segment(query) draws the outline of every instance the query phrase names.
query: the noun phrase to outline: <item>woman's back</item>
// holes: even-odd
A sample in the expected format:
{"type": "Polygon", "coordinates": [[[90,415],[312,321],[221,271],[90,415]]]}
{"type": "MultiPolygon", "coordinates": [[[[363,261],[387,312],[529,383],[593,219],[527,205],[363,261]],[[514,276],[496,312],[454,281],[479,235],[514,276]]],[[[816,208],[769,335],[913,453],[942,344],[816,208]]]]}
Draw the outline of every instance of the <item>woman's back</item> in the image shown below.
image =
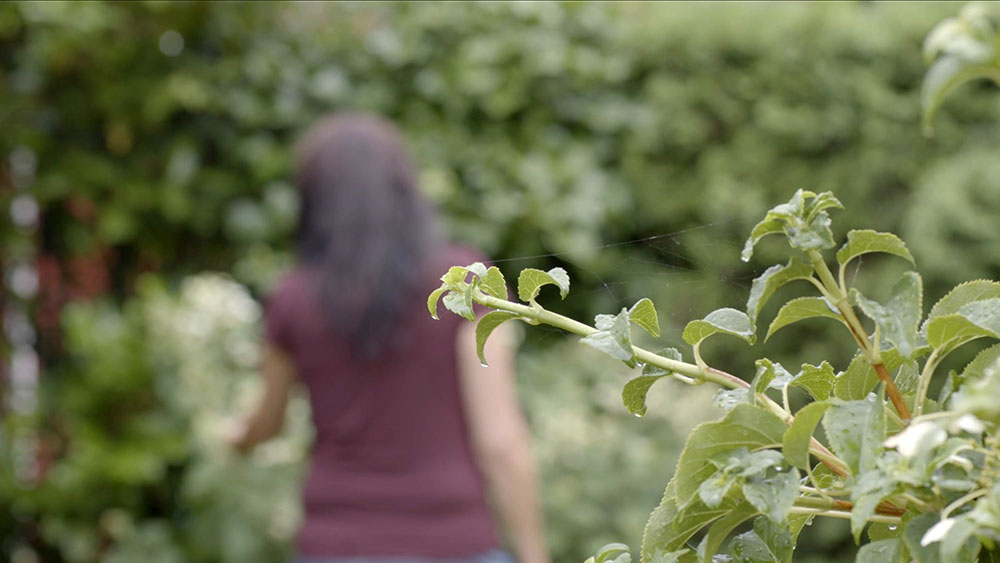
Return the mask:
{"type": "Polygon", "coordinates": [[[507,558],[500,550],[485,498],[487,490],[521,563],[548,563],[527,427],[517,401],[512,351],[496,333],[487,345],[493,365],[483,369],[476,358],[473,326],[451,315],[434,322],[425,308],[426,296],[440,284],[437,277],[451,266],[482,260],[476,253],[444,245],[437,235],[433,210],[416,187],[416,173],[395,127],[381,117],[339,114],[322,119],[305,134],[297,150],[296,180],[301,196],[297,241],[298,266],[282,280],[267,306],[268,341],[262,349],[261,372],[267,387],[256,409],[232,443],[246,450],[280,430],[290,390],[297,379],[307,384],[317,436],[305,492],[306,517],[298,548],[305,561],[480,562],[507,558]]]}
{"type": "Polygon", "coordinates": [[[309,391],[317,434],[305,493],[306,522],[300,536],[300,551],[307,555],[399,555],[433,557],[454,557],[485,552],[498,545],[484,497],[483,482],[470,449],[454,349],[460,318],[450,314],[435,322],[428,314],[422,299],[440,284],[435,275],[455,264],[467,264],[480,259],[475,253],[456,247],[445,247],[428,264],[426,280],[411,292],[410,303],[399,316],[398,337],[370,359],[356,353],[350,340],[333,328],[323,307],[314,277],[301,267],[286,275],[269,301],[267,317],[269,339],[288,354],[309,391]]]}

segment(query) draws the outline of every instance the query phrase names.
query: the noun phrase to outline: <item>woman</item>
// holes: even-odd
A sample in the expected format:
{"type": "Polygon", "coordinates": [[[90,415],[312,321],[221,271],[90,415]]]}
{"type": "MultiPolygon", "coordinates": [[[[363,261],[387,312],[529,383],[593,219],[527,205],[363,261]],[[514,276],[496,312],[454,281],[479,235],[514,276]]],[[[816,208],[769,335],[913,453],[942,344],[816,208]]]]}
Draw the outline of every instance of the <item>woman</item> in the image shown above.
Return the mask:
{"type": "Polygon", "coordinates": [[[438,277],[451,266],[482,260],[475,252],[441,243],[435,235],[432,211],[415,187],[415,173],[393,124],[374,116],[342,115],[324,118],[306,134],[297,150],[297,180],[301,195],[297,267],[283,278],[267,305],[267,336],[261,369],[267,385],[262,401],[234,442],[243,450],[274,436],[281,428],[290,387],[299,379],[308,387],[317,436],[304,493],[305,519],[298,546],[303,562],[500,562],[509,558],[500,548],[483,489],[504,526],[512,550],[520,563],[546,563],[537,485],[527,429],[516,398],[512,353],[501,332],[486,347],[492,365],[484,369],[476,358],[473,326],[450,314],[435,322],[425,311],[426,296],[439,285],[438,277]]]}

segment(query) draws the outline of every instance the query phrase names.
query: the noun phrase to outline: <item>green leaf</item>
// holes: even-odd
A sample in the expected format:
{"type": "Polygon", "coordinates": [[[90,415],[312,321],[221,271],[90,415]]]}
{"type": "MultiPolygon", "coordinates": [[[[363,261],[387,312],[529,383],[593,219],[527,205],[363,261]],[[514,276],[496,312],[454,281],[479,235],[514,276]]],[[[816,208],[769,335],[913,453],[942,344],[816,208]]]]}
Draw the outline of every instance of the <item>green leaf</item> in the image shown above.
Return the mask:
{"type": "Polygon", "coordinates": [[[499,326],[506,321],[520,316],[516,314],[504,311],[493,311],[483,316],[477,324],[475,334],[476,339],[477,353],[482,364],[486,367],[487,363],[484,354],[484,346],[491,333],[499,326]]]}
{"type": "Polygon", "coordinates": [[[794,544],[794,537],[787,525],[779,525],[764,517],[759,517],[754,520],[753,530],[735,537],[731,542],[729,552],[737,562],[760,563],[772,562],[777,563],[791,563],[794,544]]]}
{"type": "Polygon", "coordinates": [[[812,469],[811,479],[818,487],[826,489],[838,489],[846,487],[848,479],[836,473],[822,462],[818,462],[812,469]]]}
{"type": "Polygon", "coordinates": [[[486,275],[481,278],[481,282],[479,286],[485,293],[499,299],[507,299],[507,291],[506,282],[502,274],[498,268],[491,267],[486,271],[486,275]]]}
{"type": "Polygon", "coordinates": [[[730,497],[725,500],[721,506],[712,508],[706,505],[698,499],[684,507],[677,516],[672,527],[679,537],[685,537],[685,542],[698,531],[741,506],[752,507],[741,500],[730,497]]]}
{"type": "Polygon", "coordinates": [[[772,218],[770,215],[760,222],[752,229],[751,234],[748,238],[741,253],[741,258],[744,262],[748,262],[752,256],[754,248],[759,241],[766,236],[773,234],[779,234],[783,233],[783,223],[780,219],[772,218]]]}
{"type": "Polygon", "coordinates": [[[900,539],[901,542],[902,529],[899,525],[882,523],[883,522],[873,522],[868,528],[868,537],[871,542],[881,541],[887,539],[900,539]]]}
{"type": "Polygon", "coordinates": [[[757,509],[748,504],[741,504],[712,523],[699,545],[697,551],[700,560],[704,563],[711,563],[715,554],[725,540],[734,529],[742,523],[758,514],[757,509]]]}
{"type": "Polygon", "coordinates": [[[805,219],[810,222],[822,211],[832,208],[837,209],[844,209],[843,204],[834,196],[832,192],[827,191],[814,195],[811,201],[806,205],[805,214],[805,219]]]}
{"type": "Polygon", "coordinates": [[[785,223],[784,231],[792,247],[806,252],[831,248],[835,245],[830,227],[831,219],[825,211],[821,211],[810,220],[795,220],[785,223]]]}
{"type": "MultiPolygon", "coordinates": [[[[642,375],[649,376],[660,376],[669,375],[673,372],[648,363],[643,366],[642,375]]],[[[676,348],[668,347],[657,352],[657,355],[680,362],[683,358],[680,352],[676,348]]]]}
{"type": "Polygon", "coordinates": [[[895,563],[901,560],[903,547],[901,540],[897,539],[885,539],[866,544],[860,548],[856,557],[855,563],[895,563]]]}
{"type": "Polygon", "coordinates": [[[896,234],[878,232],[871,230],[852,230],[847,233],[847,241],[838,251],[836,255],[838,262],[843,266],[856,257],[868,253],[889,253],[903,258],[915,265],[915,261],[903,241],[896,234]]]}
{"type": "Polygon", "coordinates": [[[798,468],[805,469],[809,468],[809,448],[812,435],[827,409],[831,407],[832,403],[823,401],[811,403],[800,409],[796,414],[792,422],[784,433],[782,441],[782,448],[784,457],[789,463],[798,468]]]}
{"type": "MultiPolygon", "coordinates": [[[[822,422],[826,434],[832,449],[839,457],[847,463],[853,474],[858,474],[861,460],[864,456],[867,463],[872,453],[865,448],[878,447],[869,443],[871,435],[865,425],[871,416],[873,420],[877,420],[877,416],[871,414],[872,409],[884,409],[883,405],[872,398],[868,400],[860,400],[837,402],[826,412],[822,422]]],[[[884,442],[884,426],[882,430],[884,442]]]]}
{"type": "Polygon", "coordinates": [[[682,549],[670,552],[655,551],[649,563],[697,563],[697,556],[688,548],[682,549]]]}
{"type": "Polygon", "coordinates": [[[486,277],[487,273],[487,269],[485,265],[480,262],[476,262],[465,267],[465,270],[472,273],[481,280],[486,277]]]}
{"type": "Polygon", "coordinates": [[[443,286],[433,291],[429,296],[427,302],[428,311],[429,311],[433,319],[437,320],[439,319],[437,311],[438,303],[442,294],[450,288],[443,286]]]}
{"type": "Polygon", "coordinates": [[[768,449],[750,452],[745,448],[738,448],[739,454],[729,460],[725,467],[727,471],[732,472],[741,477],[763,476],[770,467],[779,467],[782,463],[783,457],[778,451],[768,449]]]}
{"type": "Polygon", "coordinates": [[[917,348],[917,338],[919,325],[922,314],[922,281],[918,273],[912,271],[904,273],[902,277],[893,287],[886,304],[880,304],[865,297],[856,290],[852,290],[852,294],[863,312],[876,323],[885,339],[894,345],[902,356],[908,359],[912,358],[917,348]]]}
{"type": "Polygon", "coordinates": [[[707,337],[718,333],[729,334],[743,339],[750,344],[754,344],[754,331],[751,325],[749,317],[744,313],[735,309],[723,308],[712,312],[703,319],[690,322],[686,325],[682,336],[685,342],[693,346],[698,344],[707,337]]]}
{"type": "Polygon", "coordinates": [[[810,525],[815,517],[815,515],[809,514],[795,514],[789,516],[788,528],[792,535],[792,543],[794,545],[800,533],[805,526],[810,525]]]}
{"type": "Polygon", "coordinates": [[[635,366],[634,351],[631,344],[629,328],[629,313],[624,307],[617,316],[605,315],[596,315],[595,324],[598,331],[581,339],[580,342],[607,354],[632,366],[635,366]]]}
{"type": "Polygon", "coordinates": [[[640,375],[627,382],[623,389],[622,396],[623,403],[627,410],[633,415],[642,416],[647,412],[646,399],[649,389],[656,381],[665,376],[652,376],[640,375]]]}
{"type": "MultiPolygon", "coordinates": [[[[656,381],[673,373],[647,363],[643,369],[643,373],[627,382],[624,387],[622,393],[623,404],[630,413],[642,417],[647,411],[646,400],[649,389],[656,381]]],[[[667,348],[658,354],[678,361],[682,360],[680,352],[672,348],[667,348]]]]}
{"type": "Polygon", "coordinates": [[[947,353],[969,342],[983,337],[1000,338],[1000,298],[992,298],[973,302],[961,306],[956,313],[935,318],[927,323],[927,341],[933,347],[947,353]]]}
{"type": "MultiPolygon", "coordinates": [[[[682,511],[678,510],[676,501],[675,482],[672,478],[666,488],[660,504],[651,514],[644,530],[640,559],[644,563],[658,563],[657,558],[683,550],[687,542],[694,534],[713,521],[719,518],[736,507],[735,501],[729,500],[722,506],[712,509],[707,507],[699,501],[691,503],[682,511]]],[[[679,561],[688,562],[694,559],[680,554],[679,561]]]]}
{"type": "Polygon", "coordinates": [[[971,519],[967,517],[958,517],[954,522],[941,542],[940,551],[942,561],[954,562],[975,561],[978,552],[981,547],[978,541],[973,536],[979,526],[971,519]]]}
{"type": "Polygon", "coordinates": [[[634,305],[629,311],[630,321],[645,329],[648,333],[654,337],[660,337],[660,331],[657,313],[652,301],[647,298],[643,298],[634,305]]]}
{"type": "Polygon", "coordinates": [[[769,210],[767,216],[778,218],[786,221],[798,217],[803,219],[806,208],[806,200],[815,197],[816,194],[810,191],[798,189],[789,201],[783,204],[780,204],[769,210]]]}
{"type": "Polygon", "coordinates": [[[699,488],[699,498],[708,508],[716,508],[723,502],[733,487],[738,484],[738,478],[722,471],[719,471],[708,479],[702,482],[699,488]]]}
{"type": "Polygon", "coordinates": [[[958,313],[959,309],[968,304],[977,301],[994,298],[1000,298],[1000,283],[989,280],[976,280],[960,284],[954,288],[933,306],[928,316],[928,321],[938,317],[958,313]]]}
{"type": "Polygon", "coordinates": [[[519,276],[518,283],[518,295],[521,300],[525,302],[533,302],[538,295],[541,287],[551,284],[557,286],[560,291],[560,295],[563,299],[567,296],[570,284],[567,272],[563,268],[555,267],[546,272],[537,269],[529,268],[522,270],[519,276]]]}
{"type": "Polygon", "coordinates": [[[741,404],[733,408],[722,420],[700,424],[690,433],[677,465],[674,481],[677,493],[677,499],[681,506],[688,504],[697,494],[700,483],[715,473],[716,469],[710,460],[716,455],[742,446],[752,450],[775,446],[781,443],[786,426],[782,420],[767,410],[747,404],[741,404]]]}
{"type": "Polygon", "coordinates": [[[604,563],[610,560],[623,563],[627,563],[631,560],[630,556],[623,559],[617,559],[622,555],[629,555],[629,550],[628,546],[620,543],[610,543],[601,547],[598,551],[595,557],[595,563],[604,563]]]}
{"type": "Polygon", "coordinates": [[[743,261],[749,261],[755,246],[763,237],[773,234],[784,233],[792,247],[806,251],[831,248],[834,244],[829,226],[830,219],[826,209],[833,207],[843,208],[839,201],[829,191],[818,195],[799,189],[787,203],[776,206],[769,211],[763,220],[753,228],[741,254],[743,261]],[[812,200],[808,205],[805,200],[812,200]]]}
{"type": "Polygon", "coordinates": [[[454,313],[471,321],[475,321],[475,314],[473,308],[472,293],[473,289],[473,285],[466,285],[462,291],[453,290],[444,295],[443,302],[446,308],[454,313]]]}
{"type": "Polygon", "coordinates": [[[940,520],[936,514],[925,514],[915,517],[905,524],[905,528],[903,534],[903,541],[911,557],[919,563],[941,563],[939,546],[935,544],[924,546],[920,545],[925,532],[940,520]]]}
{"type": "Polygon", "coordinates": [[[924,134],[929,136],[933,134],[933,119],[948,94],[964,83],[977,79],[988,78],[1000,85],[1000,70],[991,64],[984,64],[980,62],[968,61],[953,55],[945,55],[935,61],[925,75],[921,88],[921,100],[922,110],[921,124],[924,134]]]}
{"type": "Polygon", "coordinates": [[[659,505],[654,509],[646,523],[643,534],[640,552],[640,563],[650,563],[654,555],[660,553],[669,553],[682,549],[689,536],[681,538],[675,531],[673,524],[678,513],[676,499],[674,479],[672,479],[667,485],[659,505]]]}
{"type": "Polygon", "coordinates": [[[775,377],[776,373],[775,364],[768,359],[762,358],[755,362],[756,369],[755,374],[750,387],[754,394],[764,393],[768,388],[775,377]]]}
{"type": "Polygon", "coordinates": [[[862,438],[860,454],[858,465],[858,471],[863,473],[875,468],[877,458],[883,447],[886,437],[886,423],[884,393],[880,392],[868,410],[862,429],[862,438]]]}
{"type": "Polygon", "coordinates": [[[817,401],[823,401],[829,398],[834,385],[835,376],[833,368],[828,362],[824,361],[818,366],[814,366],[810,364],[803,364],[801,372],[791,381],[790,386],[803,388],[817,401]]]}
{"type": "Polygon", "coordinates": [[[910,360],[902,363],[894,378],[894,382],[901,395],[905,397],[913,395],[916,391],[919,384],[919,366],[917,362],[910,360]]]}
{"type": "Polygon", "coordinates": [[[775,265],[769,268],[753,281],[747,303],[747,313],[751,321],[751,325],[755,326],[760,311],[777,290],[785,284],[795,280],[805,280],[810,278],[813,272],[813,266],[798,257],[794,257],[785,265],[775,265]]]}
{"type": "Polygon", "coordinates": [[[781,308],[769,328],[765,340],[769,339],[773,334],[789,325],[802,320],[817,317],[824,317],[833,319],[843,323],[843,319],[838,312],[830,306],[823,297],[802,297],[790,301],[781,308]]]}
{"type": "Polygon", "coordinates": [[[981,351],[963,370],[961,376],[961,381],[975,381],[985,377],[986,370],[996,364],[1000,359],[1000,344],[993,344],[995,345],[981,351]]]}
{"type": "Polygon", "coordinates": [[[749,390],[745,388],[739,388],[737,389],[721,389],[717,390],[713,398],[713,406],[723,411],[727,412],[733,409],[736,405],[746,403],[751,403],[749,390]]]}
{"type": "MultiPolygon", "coordinates": [[[[871,391],[875,388],[879,381],[877,373],[865,355],[857,354],[845,371],[836,379],[834,387],[834,394],[837,398],[845,400],[858,400],[866,398],[871,391]]],[[[904,359],[893,349],[881,353],[882,363],[890,373],[900,367],[904,359]]]]}
{"type": "Polygon", "coordinates": [[[452,266],[441,278],[442,282],[453,289],[457,288],[462,284],[464,284],[468,273],[468,271],[466,267],[452,266]]]}
{"type": "Polygon", "coordinates": [[[780,453],[774,450],[762,450],[750,453],[744,446],[715,456],[709,461],[719,469],[708,479],[702,482],[699,487],[699,497],[709,508],[716,508],[723,502],[732,487],[745,483],[748,478],[764,477],[769,467],[780,466],[783,458],[780,453]]]}
{"type": "Polygon", "coordinates": [[[877,374],[867,357],[860,353],[854,357],[846,370],[835,380],[834,391],[835,397],[845,400],[857,400],[864,399],[878,383],[879,379],[877,374]]]}
{"type": "Polygon", "coordinates": [[[895,491],[896,485],[889,477],[876,470],[863,473],[858,477],[851,495],[852,505],[850,524],[855,543],[859,543],[861,535],[868,520],[875,512],[880,502],[895,491]]]}
{"type": "Polygon", "coordinates": [[[760,476],[748,479],[743,486],[744,497],[758,510],[775,523],[780,524],[786,522],[788,512],[792,507],[797,496],[801,477],[796,469],[792,468],[788,471],[780,472],[770,477],[764,478],[760,476]]]}

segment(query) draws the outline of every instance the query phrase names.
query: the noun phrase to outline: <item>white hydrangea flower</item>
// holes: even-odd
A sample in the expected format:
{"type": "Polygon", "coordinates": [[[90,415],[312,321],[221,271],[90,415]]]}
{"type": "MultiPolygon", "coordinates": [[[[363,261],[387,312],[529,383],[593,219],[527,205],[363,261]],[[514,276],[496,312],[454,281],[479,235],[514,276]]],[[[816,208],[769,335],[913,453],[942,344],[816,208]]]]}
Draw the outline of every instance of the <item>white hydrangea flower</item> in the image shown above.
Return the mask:
{"type": "Polygon", "coordinates": [[[926,546],[932,543],[938,542],[944,539],[947,535],[951,528],[955,525],[956,521],[954,518],[947,518],[942,520],[927,530],[920,542],[921,546],[926,546]]]}
{"type": "Polygon", "coordinates": [[[973,434],[982,434],[985,430],[985,425],[977,416],[970,414],[964,414],[956,419],[951,426],[951,430],[956,431],[961,430],[973,434]]]}
{"type": "Polygon", "coordinates": [[[933,422],[923,421],[911,425],[898,434],[889,438],[885,442],[885,447],[897,449],[904,457],[912,458],[920,453],[943,443],[947,438],[947,433],[933,422]]]}

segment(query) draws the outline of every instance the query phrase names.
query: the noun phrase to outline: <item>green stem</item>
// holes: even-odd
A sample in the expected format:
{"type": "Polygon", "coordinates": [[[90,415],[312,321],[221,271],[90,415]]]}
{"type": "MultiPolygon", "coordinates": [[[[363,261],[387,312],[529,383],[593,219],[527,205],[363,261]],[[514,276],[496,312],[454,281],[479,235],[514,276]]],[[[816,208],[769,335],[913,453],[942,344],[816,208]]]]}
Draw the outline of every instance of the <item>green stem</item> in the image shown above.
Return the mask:
{"type": "MultiPolygon", "coordinates": [[[[484,294],[477,294],[472,298],[475,302],[488,307],[517,314],[527,319],[547,324],[581,336],[587,336],[597,332],[597,329],[575,320],[541,308],[534,308],[484,294]]],[[[703,369],[696,365],[664,357],[639,347],[633,346],[636,359],[643,362],[687,377],[698,382],[709,381],[730,389],[748,388],[749,384],[733,375],[713,369],[703,369]]]]}
{"type": "Polygon", "coordinates": [[[918,417],[922,415],[925,405],[926,397],[933,374],[938,364],[939,349],[934,349],[926,361],[918,382],[918,386],[914,402],[914,414],[918,417]]]}
{"type": "Polygon", "coordinates": [[[990,493],[989,489],[979,489],[968,494],[956,500],[948,505],[941,513],[941,520],[948,518],[950,514],[965,504],[971,501],[990,493]]]}
{"type": "MultiPolygon", "coordinates": [[[[794,504],[794,508],[835,512],[839,514],[821,514],[826,516],[841,517],[840,514],[846,514],[848,518],[853,507],[852,503],[846,500],[828,499],[806,496],[800,496],[795,499],[794,504]]],[[[898,510],[894,513],[887,513],[881,504],[874,515],[869,517],[869,521],[894,523],[899,523],[902,512],[898,510]]]]}
{"type": "Polygon", "coordinates": [[[839,270],[838,277],[839,287],[843,293],[847,292],[846,278],[845,274],[847,263],[845,263],[840,265],[839,270]]]}
{"type": "Polygon", "coordinates": [[[897,387],[883,364],[878,347],[872,344],[861,322],[847,298],[846,289],[840,285],[834,277],[819,251],[813,250],[807,252],[808,257],[828,292],[833,298],[833,304],[841,314],[860,349],[864,353],[875,370],[880,380],[885,383],[887,395],[902,419],[907,420],[911,418],[910,411],[897,387]]]}
{"type": "Polygon", "coordinates": [[[842,288],[833,275],[819,251],[812,250],[807,254],[817,274],[825,287],[833,305],[838,309],[862,351],[869,354],[872,348],[864,328],[847,299],[846,288],[842,288]]]}
{"type": "MultiPolygon", "coordinates": [[[[851,519],[851,513],[843,511],[810,508],[794,506],[789,511],[790,514],[813,515],[845,519],[851,519]]],[[[899,525],[903,522],[900,517],[877,514],[869,516],[868,521],[873,522],[885,523],[892,525],[899,525]]]]}
{"type": "MultiPolygon", "coordinates": [[[[749,389],[749,383],[729,373],[710,367],[703,367],[667,358],[633,345],[633,349],[636,359],[647,364],[656,366],[682,376],[681,381],[690,384],[698,384],[708,381],[729,389],[749,389]]],[[[472,297],[475,302],[494,309],[512,312],[530,321],[544,323],[581,336],[587,336],[599,331],[594,328],[575,320],[539,307],[532,307],[491,296],[477,291],[472,297]]],[[[843,476],[849,475],[848,465],[831,452],[813,436],[810,445],[810,452],[837,474],[843,476]]],[[[793,418],[779,405],[765,395],[764,406],[788,424],[793,418]]]]}

